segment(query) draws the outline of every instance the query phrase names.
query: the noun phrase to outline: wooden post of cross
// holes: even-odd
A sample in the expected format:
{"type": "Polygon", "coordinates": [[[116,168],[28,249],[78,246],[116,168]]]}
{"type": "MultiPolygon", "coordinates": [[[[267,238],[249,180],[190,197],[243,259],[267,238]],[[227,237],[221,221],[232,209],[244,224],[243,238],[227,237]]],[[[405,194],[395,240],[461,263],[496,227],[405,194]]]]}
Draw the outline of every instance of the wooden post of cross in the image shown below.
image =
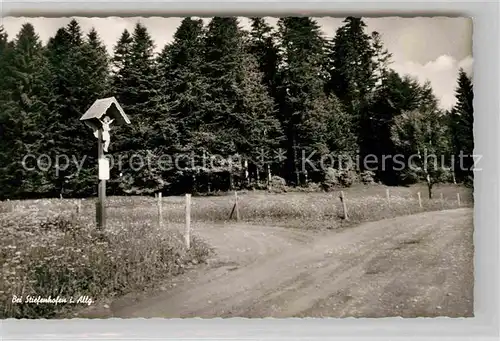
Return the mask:
{"type": "Polygon", "coordinates": [[[102,135],[103,132],[102,129],[98,129],[98,171],[99,175],[98,180],[98,199],[96,209],[96,219],[98,228],[102,230],[106,228],[106,182],[109,178],[109,165],[108,161],[105,157],[103,150],[102,135]]]}

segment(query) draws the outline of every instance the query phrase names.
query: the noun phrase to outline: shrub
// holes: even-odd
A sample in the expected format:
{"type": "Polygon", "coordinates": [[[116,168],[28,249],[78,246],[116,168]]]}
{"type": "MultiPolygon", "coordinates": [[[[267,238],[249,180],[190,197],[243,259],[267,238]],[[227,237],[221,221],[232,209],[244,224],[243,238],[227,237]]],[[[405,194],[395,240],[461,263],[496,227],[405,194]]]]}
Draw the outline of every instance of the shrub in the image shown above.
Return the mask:
{"type": "Polygon", "coordinates": [[[269,189],[271,192],[278,193],[286,192],[286,180],[278,176],[272,176],[271,179],[269,186],[269,189]]]}
{"type": "Polygon", "coordinates": [[[2,247],[0,251],[0,264],[3,268],[0,293],[0,318],[51,318],[66,314],[69,310],[82,305],[68,304],[12,304],[12,295],[27,297],[25,295],[68,299],[73,296],[75,300],[81,295],[86,295],[95,300],[102,298],[115,296],[142,289],[153,284],[158,280],[181,273],[187,263],[201,263],[212,253],[211,248],[198,238],[193,238],[190,250],[185,249],[180,233],[175,230],[160,229],[142,221],[130,222],[121,226],[109,226],[104,233],[105,239],[95,231],[94,225],[86,224],[75,216],[62,214],[40,220],[35,216],[24,216],[19,220],[18,213],[0,217],[2,247]]]}
{"type": "Polygon", "coordinates": [[[361,182],[364,184],[374,184],[375,182],[375,173],[371,171],[364,171],[360,173],[361,182]]]}
{"type": "Polygon", "coordinates": [[[250,189],[255,190],[267,190],[268,188],[268,186],[267,181],[257,181],[250,183],[250,189]]]}
{"type": "Polygon", "coordinates": [[[8,213],[13,211],[13,204],[9,201],[0,201],[0,214],[4,213],[8,213]]]}
{"type": "Polygon", "coordinates": [[[309,192],[318,192],[322,190],[321,185],[317,183],[313,182],[309,182],[306,187],[309,192]]]}
{"type": "Polygon", "coordinates": [[[330,191],[339,186],[340,184],[340,175],[338,170],[330,167],[328,167],[325,172],[324,179],[323,183],[322,181],[322,186],[325,191],[330,191]]]}
{"type": "Polygon", "coordinates": [[[322,184],[323,189],[327,191],[331,191],[337,187],[350,187],[354,183],[358,181],[358,177],[356,173],[352,170],[340,170],[329,167],[325,172],[325,176],[324,180],[322,184]]]}
{"type": "Polygon", "coordinates": [[[356,172],[352,170],[343,170],[339,172],[339,180],[342,187],[350,187],[352,184],[357,182],[359,178],[356,172]]]}
{"type": "Polygon", "coordinates": [[[410,169],[403,171],[400,175],[400,177],[402,181],[403,184],[416,184],[419,180],[419,174],[416,172],[410,169]]]}

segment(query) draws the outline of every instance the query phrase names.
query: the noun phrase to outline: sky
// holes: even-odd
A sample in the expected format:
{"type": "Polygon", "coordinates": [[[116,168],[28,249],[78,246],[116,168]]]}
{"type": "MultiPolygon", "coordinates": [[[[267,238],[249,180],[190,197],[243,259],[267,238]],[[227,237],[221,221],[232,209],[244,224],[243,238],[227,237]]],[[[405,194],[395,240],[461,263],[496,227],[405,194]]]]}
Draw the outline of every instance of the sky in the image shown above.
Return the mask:
{"type": "MultiPolygon", "coordinates": [[[[472,20],[468,18],[424,17],[412,18],[386,17],[384,18],[364,18],[367,33],[376,31],[380,33],[385,46],[393,55],[391,67],[401,75],[410,75],[415,77],[421,82],[430,81],[435,94],[439,98],[442,108],[449,109],[455,102],[455,91],[458,72],[460,66],[471,75],[472,69],[472,20]]],[[[114,17],[99,18],[95,17],[76,17],[85,33],[95,27],[110,53],[123,30],[133,31],[134,25],[139,22],[146,26],[155,42],[157,51],[161,50],[164,45],[170,42],[182,18],[140,17],[130,17],[126,18],[114,17]]],[[[71,18],[46,18],[4,17],[0,21],[11,38],[14,38],[22,25],[27,22],[32,23],[44,43],[61,27],[70,22],[71,18]]],[[[337,28],[342,25],[343,18],[323,17],[315,19],[319,24],[324,35],[329,38],[333,37],[337,28]]],[[[240,27],[249,28],[249,19],[240,17],[240,27]]],[[[278,18],[265,18],[270,24],[275,25],[278,18]]],[[[203,18],[206,23],[211,19],[203,18]]]]}

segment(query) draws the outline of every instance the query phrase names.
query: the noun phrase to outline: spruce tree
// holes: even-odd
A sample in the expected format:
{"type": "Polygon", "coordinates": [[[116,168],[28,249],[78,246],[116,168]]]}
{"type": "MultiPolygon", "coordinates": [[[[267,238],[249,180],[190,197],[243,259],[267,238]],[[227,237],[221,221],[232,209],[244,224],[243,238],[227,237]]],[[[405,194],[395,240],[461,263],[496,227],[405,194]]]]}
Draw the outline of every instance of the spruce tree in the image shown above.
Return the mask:
{"type": "Polygon", "coordinates": [[[151,102],[156,96],[156,68],[154,56],[154,44],[146,27],[138,22],[131,37],[127,31],[123,32],[115,48],[115,52],[113,60],[113,93],[126,112],[134,122],[131,128],[128,145],[132,148],[142,148],[147,142],[147,136],[148,124],[151,120],[152,111],[150,106],[151,102]]]}
{"type": "Polygon", "coordinates": [[[190,133],[196,131],[199,125],[199,116],[201,112],[201,103],[206,93],[205,82],[201,72],[204,30],[202,20],[197,20],[185,18],[174,35],[174,41],[164,48],[158,59],[158,73],[160,77],[160,95],[163,100],[162,120],[169,118],[174,119],[177,123],[177,128],[183,151],[190,151],[189,145],[191,138],[190,133]]]}
{"type": "Polygon", "coordinates": [[[48,114],[46,105],[42,94],[46,91],[47,83],[47,63],[41,42],[32,25],[28,23],[23,25],[14,42],[12,53],[9,60],[7,76],[4,80],[10,88],[4,90],[8,93],[0,107],[0,124],[2,132],[2,155],[5,161],[0,170],[1,187],[4,194],[13,197],[20,197],[26,195],[38,195],[47,190],[47,185],[44,181],[44,176],[38,170],[28,170],[35,165],[24,163],[25,157],[30,154],[37,158],[40,152],[44,135],[43,118],[48,114]]]}
{"type": "Polygon", "coordinates": [[[9,60],[11,52],[13,48],[13,43],[8,41],[8,35],[4,30],[3,26],[0,26],[0,76],[3,81],[0,84],[0,102],[3,98],[2,91],[8,88],[6,80],[8,71],[9,60]]]}
{"type": "Polygon", "coordinates": [[[387,81],[389,76],[391,72],[390,65],[392,62],[392,54],[384,47],[380,33],[375,31],[371,33],[371,45],[373,53],[373,75],[375,83],[374,84],[375,88],[378,89],[387,81]]]}
{"type": "MultiPolygon", "coordinates": [[[[201,71],[204,43],[204,29],[202,19],[192,19],[188,17],[184,19],[175,33],[173,42],[165,46],[158,58],[159,92],[160,98],[156,104],[161,115],[154,126],[157,133],[157,143],[161,145],[163,152],[172,155],[181,153],[185,155],[198,154],[195,135],[201,123],[200,116],[203,112],[202,105],[207,93],[205,80],[201,71]]],[[[183,164],[181,169],[163,173],[163,177],[167,179],[172,189],[181,191],[191,187],[196,187],[200,177],[208,176],[199,163],[192,164],[188,167],[183,164]]]]}
{"type": "MultiPolygon", "coordinates": [[[[324,108],[321,103],[325,103],[325,78],[327,57],[325,53],[326,41],[320,31],[319,27],[315,21],[306,17],[287,17],[279,20],[278,27],[280,38],[280,58],[278,95],[280,115],[279,116],[286,139],[284,145],[287,155],[284,173],[289,183],[301,184],[300,175],[302,171],[300,159],[302,153],[313,140],[317,146],[320,142],[325,145],[325,141],[318,141],[319,136],[306,127],[307,123],[317,119],[317,125],[328,126],[329,116],[322,114],[324,108]]],[[[333,108],[329,115],[335,115],[337,110],[333,108]]]]}
{"type": "Polygon", "coordinates": [[[344,21],[344,25],[337,30],[332,42],[333,43],[330,55],[331,66],[330,73],[330,79],[328,90],[333,91],[344,103],[350,107],[352,111],[359,109],[367,95],[372,91],[376,81],[373,73],[375,65],[373,60],[375,53],[372,45],[370,36],[364,32],[366,25],[361,18],[353,17],[347,17],[344,21]]]}
{"type": "Polygon", "coordinates": [[[330,56],[330,76],[327,88],[327,92],[336,94],[342,102],[352,118],[358,140],[358,147],[362,158],[369,153],[366,149],[366,144],[361,140],[370,132],[364,131],[369,124],[369,116],[367,110],[370,104],[372,92],[374,90],[377,79],[374,73],[376,67],[374,46],[372,44],[371,37],[365,33],[366,24],[361,18],[349,16],[344,21],[344,25],[337,30],[335,36],[332,41],[330,56]]]}
{"type": "Polygon", "coordinates": [[[88,84],[85,88],[88,94],[85,97],[97,99],[100,98],[107,97],[112,94],[110,87],[110,58],[103,43],[96,30],[93,27],[88,34],[82,47],[83,51],[83,59],[85,62],[84,67],[86,68],[85,73],[87,78],[88,84]]]}
{"type": "MultiPolygon", "coordinates": [[[[214,17],[210,23],[204,41],[204,56],[201,68],[206,85],[206,100],[203,100],[200,118],[201,123],[199,131],[195,134],[193,141],[198,152],[205,152],[209,155],[219,155],[226,159],[237,158],[232,164],[227,163],[215,169],[212,175],[224,179],[225,185],[221,184],[222,188],[232,188],[235,184],[235,177],[241,179],[244,173],[245,159],[254,161],[257,153],[256,148],[273,148],[267,144],[274,137],[279,134],[277,130],[277,121],[273,119],[273,102],[264,83],[262,74],[259,70],[259,66],[254,56],[249,53],[248,38],[241,29],[236,18],[232,17],[214,17]]],[[[249,161],[255,166],[255,162],[249,161]]]]}
{"type": "Polygon", "coordinates": [[[395,184],[396,177],[393,171],[393,161],[392,157],[394,150],[391,135],[391,127],[394,116],[400,113],[393,104],[393,92],[398,91],[398,82],[401,78],[390,67],[392,54],[383,46],[381,35],[377,32],[372,32],[370,42],[372,50],[373,74],[373,87],[365,98],[365,105],[358,117],[359,121],[358,130],[359,138],[358,136],[359,149],[363,154],[361,155],[363,162],[367,156],[374,157],[379,161],[375,173],[377,178],[387,184],[395,184]]]}
{"type": "MultiPolygon", "coordinates": [[[[128,109],[128,105],[132,103],[128,95],[131,90],[129,89],[131,76],[131,51],[133,39],[129,32],[125,29],[122,33],[116,45],[114,46],[113,55],[111,59],[111,72],[110,87],[111,91],[109,95],[114,96],[124,109],[128,109]]],[[[124,127],[119,127],[115,129],[114,135],[116,142],[112,151],[119,152],[127,148],[127,137],[126,133],[131,131],[124,127]]]]}
{"type": "Polygon", "coordinates": [[[456,90],[456,103],[452,109],[450,114],[453,150],[455,161],[454,165],[456,173],[457,180],[472,185],[474,160],[473,155],[474,146],[473,131],[474,116],[473,99],[474,97],[472,80],[462,68],[459,71],[456,90]]]}
{"type": "MultiPolygon", "coordinates": [[[[13,47],[13,43],[9,42],[8,35],[2,26],[0,26],[0,76],[2,80],[0,83],[0,108],[10,101],[10,95],[9,86],[7,82],[9,68],[10,58],[13,47]]],[[[7,119],[3,110],[0,110],[0,165],[7,165],[10,161],[10,150],[7,145],[9,142],[6,136],[6,123],[7,119]]],[[[0,199],[5,198],[10,190],[10,187],[0,189],[0,199]]]]}
{"type": "Polygon", "coordinates": [[[47,51],[51,73],[50,95],[47,100],[51,113],[46,121],[48,128],[46,143],[47,153],[53,156],[63,155],[69,158],[74,158],[84,166],[78,171],[75,162],[71,162],[69,167],[52,176],[52,180],[57,194],[66,195],[90,195],[96,192],[96,167],[97,145],[90,129],[79,120],[96,99],[106,95],[108,61],[106,52],[94,29],[85,38],[77,21],[73,20],[65,27],[59,29],[54,37],[49,40],[47,51]]]}
{"type": "MultiPolygon", "coordinates": [[[[276,117],[276,112],[273,99],[270,95],[264,81],[264,77],[263,73],[259,71],[259,66],[255,56],[249,53],[245,53],[242,65],[240,85],[237,93],[238,103],[237,108],[241,113],[239,120],[234,126],[236,135],[241,137],[236,146],[238,151],[247,160],[246,164],[248,168],[243,170],[249,172],[252,167],[255,180],[259,181],[261,173],[266,174],[266,178],[269,179],[271,170],[274,166],[274,163],[270,157],[274,151],[278,148],[283,136],[279,120],[276,117]]],[[[251,179],[245,179],[246,182],[251,179]]]]}
{"type": "Polygon", "coordinates": [[[132,91],[128,94],[132,96],[131,100],[133,104],[128,104],[128,111],[131,116],[135,118],[136,125],[141,132],[147,130],[147,125],[154,117],[154,113],[151,109],[150,102],[156,95],[156,72],[157,72],[154,55],[154,51],[155,45],[146,27],[138,22],[135,27],[133,35],[133,41],[131,47],[131,64],[130,69],[131,73],[131,77],[130,81],[132,86],[132,91]]]}
{"type": "Polygon", "coordinates": [[[155,45],[147,29],[143,24],[137,23],[131,37],[127,30],[123,32],[115,48],[115,54],[113,60],[113,74],[112,78],[113,94],[116,97],[133,124],[115,127],[114,135],[117,140],[111,151],[116,159],[124,158],[125,162],[123,169],[114,171],[123,173],[123,178],[119,179],[116,184],[122,191],[135,194],[150,193],[162,189],[164,185],[160,172],[156,169],[151,172],[151,166],[146,166],[158,157],[151,146],[152,132],[152,125],[157,121],[156,104],[159,97],[157,68],[154,53],[155,45]],[[130,167],[134,158],[142,161],[143,167],[130,167]]]}
{"type": "MultiPolygon", "coordinates": [[[[214,17],[209,24],[204,42],[204,57],[201,69],[206,81],[207,96],[203,104],[203,113],[200,117],[202,123],[196,137],[197,150],[202,150],[210,156],[219,155],[226,160],[238,153],[237,145],[244,139],[234,131],[238,129],[239,122],[242,113],[237,109],[238,92],[240,84],[238,80],[244,51],[243,38],[243,33],[240,28],[236,17],[214,17]]],[[[235,168],[231,165],[224,163],[213,169],[212,173],[225,179],[226,188],[230,188],[234,185],[233,181],[235,168]]]]}
{"type": "Polygon", "coordinates": [[[117,43],[114,47],[113,56],[111,60],[113,77],[112,76],[111,82],[112,92],[120,103],[124,105],[128,104],[126,94],[126,81],[131,77],[127,74],[130,72],[131,54],[131,48],[133,40],[129,32],[125,29],[122,33],[117,43]]]}
{"type": "Polygon", "coordinates": [[[4,29],[3,26],[0,25],[0,53],[3,56],[4,51],[6,50],[9,44],[8,37],[8,35],[4,29]]]}
{"type": "Polygon", "coordinates": [[[249,52],[254,55],[258,63],[259,70],[263,75],[263,81],[272,96],[275,96],[278,66],[279,62],[279,50],[277,42],[278,37],[276,32],[270,25],[265,22],[264,18],[254,17],[256,18],[251,18],[251,26],[249,48],[249,52]]]}
{"type": "MultiPolygon", "coordinates": [[[[9,73],[11,70],[10,63],[12,62],[11,58],[14,47],[14,43],[8,39],[8,35],[4,30],[3,26],[0,26],[0,79],[2,79],[2,82],[0,82],[0,105],[4,104],[9,100],[10,96],[10,85],[8,82],[9,77],[9,73]]],[[[0,129],[0,136],[4,136],[2,135],[0,129]]]]}

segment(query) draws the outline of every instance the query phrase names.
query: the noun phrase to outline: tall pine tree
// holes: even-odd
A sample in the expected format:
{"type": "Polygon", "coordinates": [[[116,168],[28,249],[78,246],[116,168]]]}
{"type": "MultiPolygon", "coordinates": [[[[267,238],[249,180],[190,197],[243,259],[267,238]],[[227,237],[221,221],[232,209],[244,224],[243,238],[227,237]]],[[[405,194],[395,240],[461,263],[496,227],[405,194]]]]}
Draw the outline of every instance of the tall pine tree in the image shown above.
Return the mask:
{"type": "Polygon", "coordinates": [[[473,99],[474,97],[472,80],[463,69],[460,69],[457,82],[456,93],[456,103],[452,109],[450,118],[451,122],[451,126],[453,150],[455,161],[454,167],[457,180],[471,185],[473,177],[473,169],[474,164],[473,153],[474,148],[473,129],[474,118],[473,99]]]}
{"type": "Polygon", "coordinates": [[[344,25],[337,30],[332,42],[330,57],[331,64],[330,73],[330,81],[328,86],[328,90],[332,91],[347,105],[354,111],[362,104],[364,99],[372,90],[375,84],[375,79],[373,74],[374,68],[374,55],[375,55],[370,36],[364,32],[366,25],[361,18],[353,17],[347,17],[344,21],[344,25]]]}
{"type": "MultiPolygon", "coordinates": [[[[311,127],[312,122],[318,127],[327,127],[339,117],[331,117],[341,112],[340,104],[335,98],[335,94],[331,94],[329,99],[324,92],[327,69],[327,56],[325,52],[326,42],[320,31],[319,27],[315,21],[306,17],[287,17],[279,20],[278,27],[281,42],[280,51],[280,57],[278,95],[280,115],[280,119],[286,138],[284,145],[287,155],[284,172],[287,181],[298,185],[302,182],[300,174],[307,175],[306,169],[302,169],[301,157],[304,152],[312,152],[315,146],[329,146],[325,134],[317,134],[311,127]]],[[[316,150],[316,158],[321,157],[320,153],[324,154],[330,152],[329,147],[316,150]]],[[[347,134],[350,129],[346,129],[347,134]]]]}
{"type": "Polygon", "coordinates": [[[10,56],[13,46],[12,42],[9,42],[8,38],[8,34],[4,30],[3,26],[0,26],[0,76],[3,81],[0,84],[0,102],[4,98],[3,91],[8,89],[8,85],[6,81],[8,70],[9,60],[10,56]]]}
{"type": "Polygon", "coordinates": [[[88,34],[82,47],[82,57],[85,62],[85,72],[87,79],[87,85],[84,89],[88,92],[84,96],[90,99],[94,98],[96,99],[110,96],[112,93],[110,87],[110,58],[106,49],[96,30],[93,27],[88,34]]]}
{"type": "Polygon", "coordinates": [[[47,101],[51,113],[46,120],[47,129],[46,144],[47,153],[55,160],[57,156],[75,159],[84,167],[79,168],[73,160],[68,167],[51,176],[55,191],[62,195],[89,195],[95,193],[97,189],[95,185],[95,169],[97,152],[96,143],[91,131],[79,119],[96,99],[105,95],[108,75],[108,60],[106,52],[94,29],[85,38],[78,22],[74,19],[65,27],[59,29],[54,37],[48,41],[47,51],[51,73],[50,92],[47,101]]]}
{"type": "Polygon", "coordinates": [[[364,131],[369,124],[369,118],[367,110],[377,80],[374,73],[376,67],[374,46],[372,45],[371,38],[365,31],[366,25],[362,19],[357,17],[347,17],[344,21],[344,25],[337,29],[336,34],[332,42],[330,57],[330,78],[327,87],[327,92],[336,94],[340,99],[351,116],[356,129],[359,150],[362,158],[369,152],[365,150],[366,143],[363,143],[363,137],[370,133],[368,131],[364,131]]]}
{"type": "Polygon", "coordinates": [[[279,62],[279,50],[277,42],[278,36],[274,29],[267,23],[266,23],[264,18],[256,17],[258,18],[251,18],[251,26],[249,48],[249,52],[254,55],[258,63],[259,70],[263,75],[263,82],[268,88],[271,95],[275,97],[276,88],[277,74],[279,62]]]}
{"type": "MultiPolygon", "coordinates": [[[[11,197],[18,197],[26,195],[38,195],[48,189],[44,180],[44,176],[36,169],[31,170],[27,168],[33,168],[33,164],[24,163],[25,157],[31,154],[36,158],[39,154],[43,139],[43,129],[42,119],[48,114],[43,95],[46,91],[48,74],[47,63],[41,42],[32,25],[28,23],[23,25],[15,40],[11,57],[8,66],[8,75],[4,80],[9,87],[8,99],[1,106],[0,126],[2,126],[2,155],[7,157],[0,170],[1,187],[3,192],[11,197]]],[[[28,160],[33,161],[33,156],[28,160]]]]}
{"type": "MultiPolygon", "coordinates": [[[[171,155],[182,154],[188,155],[196,152],[194,135],[201,124],[200,118],[202,105],[206,91],[206,83],[201,72],[202,55],[204,43],[204,32],[203,21],[199,19],[192,19],[188,17],[184,19],[175,33],[173,42],[165,46],[158,58],[159,92],[159,99],[156,104],[158,107],[157,111],[161,114],[154,126],[156,138],[155,144],[160,145],[163,153],[167,153],[171,155]]],[[[200,179],[196,180],[196,176],[202,176],[200,168],[191,169],[193,165],[189,166],[182,164],[182,170],[172,170],[161,173],[172,191],[181,192],[188,188],[195,188],[200,179]]]]}
{"type": "Polygon", "coordinates": [[[151,193],[163,188],[164,184],[159,171],[151,168],[152,161],[156,156],[153,152],[151,144],[152,134],[152,125],[159,119],[156,111],[158,98],[158,79],[156,62],[154,54],[155,45],[146,27],[138,22],[131,37],[127,31],[123,32],[115,48],[115,54],[113,60],[113,75],[112,79],[113,93],[121,104],[133,123],[128,126],[117,127],[114,133],[117,140],[111,150],[116,158],[125,157],[126,162],[121,170],[124,175],[117,182],[117,186],[123,191],[136,194],[145,193],[151,193]],[[140,161],[137,166],[130,166],[134,158],[140,161]]]}
{"type": "MultiPolygon", "coordinates": [[[[245,53],[244,58],[240,72],[240,85],[237,92],[237,108],[241,113],[236,132],[241,138],[237,145],[238,152],[242,154],[247,161],[245,171],[250,172],[252,167],[255,180],[259,181],[261,173],[266,174],[266,178],[269,180],[274,163],[269,156],[278,148],[282,138],[282,131],[279,121],[276,117],[276,112],[273,98],[271,97],[265,84],[263,73],[259,71],[259,66],[257,61],[253,54],[245,53]]],[[[244,181],[251,181],[248,178],[244,181]]]]}
{"type": "MultiPolygon", "coordinates": [[[[270,136],[273,136],[276,125],[272,118],[273,107],[272,101],[264,84],[257,62],[248,52],[248,40],[235,17],[214,17],[209,25],[204,43],[204,56],[202,69],[206,82],[207,95],[201,118],[203,122],[196,136],[196,143],[209,154],[213,155],[217,154],[227,159],[239,156],[241,160],[255,156],[255,146],[263,146],[270,136]],[[264,131],[265,125],[269,125],[268,129],[264,131]]],[[[243,162],[236,161],[231,164],[226,163],[219,168],[218,176],[223,181],[222,188],[231,188],[234,184],[234,176],[241,177],[243,162]]]]}

